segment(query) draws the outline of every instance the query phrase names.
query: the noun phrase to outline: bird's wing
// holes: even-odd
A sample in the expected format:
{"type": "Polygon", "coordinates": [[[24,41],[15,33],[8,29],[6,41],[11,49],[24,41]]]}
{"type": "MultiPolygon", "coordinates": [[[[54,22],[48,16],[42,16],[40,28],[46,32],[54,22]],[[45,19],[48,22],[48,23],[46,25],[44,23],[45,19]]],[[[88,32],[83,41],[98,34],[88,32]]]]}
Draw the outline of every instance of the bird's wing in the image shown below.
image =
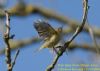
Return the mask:
{"type": "Polygon", "coordinates": [[[34,26],[38,33],[40,37],[44,38],[44,40],[45,40],[49,39],[52,35],[56,33],[55,29],[51,27],[51,25],[47,23],[49,22],[41,21],[36,21],[38,22],[34,22],[34,26]]]}

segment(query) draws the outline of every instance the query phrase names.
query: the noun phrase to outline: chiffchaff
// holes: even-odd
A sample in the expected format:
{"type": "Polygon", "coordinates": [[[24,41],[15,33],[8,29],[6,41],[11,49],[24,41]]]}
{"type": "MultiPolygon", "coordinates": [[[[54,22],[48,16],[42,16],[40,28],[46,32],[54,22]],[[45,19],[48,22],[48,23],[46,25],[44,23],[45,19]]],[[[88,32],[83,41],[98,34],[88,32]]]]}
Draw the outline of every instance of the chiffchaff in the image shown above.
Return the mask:
{"type": "Polygon", "coordinates": [[[56,30],[49,24],[48,23],[47,21],[37,20],[39,21],[34,22],[34,26],[38,33],[40,37],[42,37],[44,39],[44,43],[43,44],[39,49],[39,51],[44,48],[54,48],[54,46],[58,44],[61,39],[62,35],[61,37],[62,33],[62,27],[61,27],[56,30]]]}

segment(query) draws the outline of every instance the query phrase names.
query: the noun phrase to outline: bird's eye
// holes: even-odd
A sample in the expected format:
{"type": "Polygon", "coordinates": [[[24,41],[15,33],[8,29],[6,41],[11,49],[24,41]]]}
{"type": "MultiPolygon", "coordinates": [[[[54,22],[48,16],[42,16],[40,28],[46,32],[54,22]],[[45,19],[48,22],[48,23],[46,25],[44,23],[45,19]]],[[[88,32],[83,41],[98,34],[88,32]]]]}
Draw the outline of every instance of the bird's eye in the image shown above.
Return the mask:
{"type": "Polygon", "coordinates": [[[60,33],[62,31],[62,27],[59,27],[58,30],[60,33]]]}

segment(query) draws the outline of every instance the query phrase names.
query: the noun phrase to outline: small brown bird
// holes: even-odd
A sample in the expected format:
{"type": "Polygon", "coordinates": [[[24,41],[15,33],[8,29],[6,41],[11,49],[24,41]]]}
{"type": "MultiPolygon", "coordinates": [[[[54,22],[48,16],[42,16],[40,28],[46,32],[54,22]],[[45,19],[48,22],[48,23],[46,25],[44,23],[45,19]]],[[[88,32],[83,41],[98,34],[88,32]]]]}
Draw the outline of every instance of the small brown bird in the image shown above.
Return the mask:
{"type": "Polygon", "coordinates": [[[34,25],[34,26],[38,33],[40,37],[42,37],[44,40],[44,44],[38,49],[40,50],[44,48],[54,48],[54,46],[58,44],[61,39],[62,32],[62,28],[61,27],[56,30],[49,24],[48,23],[48,22],[40,20],[39,20],[35,22],[34,25]]]}

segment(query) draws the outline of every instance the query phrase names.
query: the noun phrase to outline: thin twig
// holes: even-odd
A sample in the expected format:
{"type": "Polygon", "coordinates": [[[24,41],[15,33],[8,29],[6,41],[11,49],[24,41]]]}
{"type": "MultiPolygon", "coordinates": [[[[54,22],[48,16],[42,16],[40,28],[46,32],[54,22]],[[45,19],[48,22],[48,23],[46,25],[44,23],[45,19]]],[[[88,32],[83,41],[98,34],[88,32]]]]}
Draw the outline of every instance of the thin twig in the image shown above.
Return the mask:
{"type": "Polygon", "coordinates": [[[84,10],[82,22],[81,26],[79,26],[76,30],[76,31],[73,35],[69,40],[70,41],[67,41],[64,45],[64,47],[63,45],[59,52],[59,55],[56,55],[56,56],[53,62],[46,70],[47,71],[52,71],[53,68],[54,70],[55,65],[56,65],[58,60],[63,54],[69,46],[70,44],[81,31],[82,31],[85,24],[87,18],[88,8],[88,0],[83,0],[83,8],[84,10]]]}
{"type": "Polygon", "coordinates": [[[20,50],[18,49],[16,52],[14,59],[14,61],[12,63],[12,69],[14,67],[16,60],[19,54],[20,50]]]}
{"type": "Polygon", "coordinates": [[[97,43],[95,37],[92,27],[88,24],[87,24],[89,28],[88,29],[93,42],[95,47],[97,48],[95,48],[97,52],[98,55],[100,53],[99,48],[100,48],[97,43]]]}
{"type": "Polygon", "coordinates": [[[11,51],[9,42],[10,36],[9,38],[10,32],[10,21],[9,14],[6,10],[5,12],[6,16],[6,32],[4,34],[4,38],[6,46],[5,51],[6,49],[5,53],[6,57],[6,62],[8,70],[8,71],[12,71],[11,62],[11,51]]]}
{"type": "Polygon", "coordinates": [[[95,48],[98,55],[100,52],[99,48],[100,50],[100,48],[97,43],[96,40],[93,29],[91,25],[89,25],[88,19],[87,17],[87,22],[86,26],[88,26],[88,30],[92,40],[94,45],[96,48],[95,48]]]}

